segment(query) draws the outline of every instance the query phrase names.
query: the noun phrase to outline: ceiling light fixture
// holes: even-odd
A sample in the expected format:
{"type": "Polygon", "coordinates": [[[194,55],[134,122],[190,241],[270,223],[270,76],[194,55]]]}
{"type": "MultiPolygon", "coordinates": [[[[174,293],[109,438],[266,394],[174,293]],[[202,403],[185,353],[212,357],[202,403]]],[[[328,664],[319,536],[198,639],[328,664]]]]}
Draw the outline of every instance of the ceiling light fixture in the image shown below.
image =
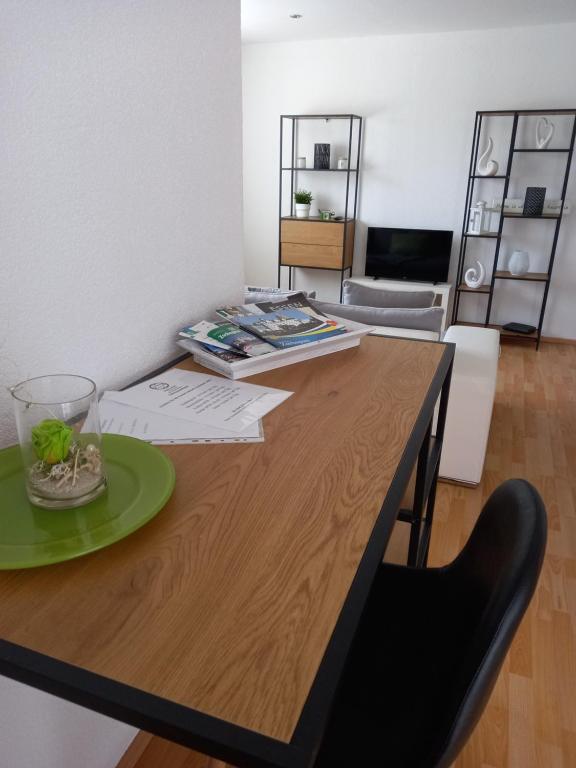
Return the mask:
{"type": "Polygon", "coordinates": [[[291,14],[290,13],[289,18],[294,19],[298,19],[302,18],[302,15],[297,13],[293,14],[291,14]]]}

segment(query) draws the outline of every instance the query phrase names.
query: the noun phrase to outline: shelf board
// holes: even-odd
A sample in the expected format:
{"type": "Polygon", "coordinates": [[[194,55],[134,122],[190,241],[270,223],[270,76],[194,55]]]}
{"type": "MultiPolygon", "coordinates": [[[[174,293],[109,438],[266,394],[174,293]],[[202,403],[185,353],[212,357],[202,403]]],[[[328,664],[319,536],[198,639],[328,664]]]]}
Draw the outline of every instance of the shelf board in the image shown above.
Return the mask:
{"type": "Polygon", "coordinates": [[[518,280],[525,281],[548,282],[550,276],[546,273],[534,272],[529,272],[523,275],[514,275],[507,271],[499,270],[495,272],[495,278],[497,279],[518,280]]]}
{"type": "Polygon", "coordinates": [[[341,266],[329,267],[317,266],[309,263],[303,264],[292,264],[294,263],[287,264],[281,261],[279,265],[280,267],[294,269],[310,269],[326,271],[333,271],[340,272],[342,276],[346,272],[351,269],[351,265],[340,267],[341,266]]]}
{"type": "Polygon", "coordinates": [[[303,222],[310,221],[317,222],[325,224],[341,224],[353,222],[355,220],[352,218],[344,219],[344,217],[338,220],[332,219],[326,220],[319,217],[313,216],[306,217],[286,216],[282,216],[280,220],[291,220],[303,222]]]}
{"type": "Polygon", "coordinates": [[[485,176],[477,174],[475,174],[470,176],[470,178],[475,179],[488,179],[486,180],[495,179],[506,179],[509,177],[506,175],[499,175],[485,176]]]}
{"type": "Polygon", "coordinates": [[[359,115],[351,114],[329,114],[323,115],[301,114],[285,114],[280,116],[282,118],[291,119],[312,120],[316,120],[321,119],[325,120],[336,119],[347,119],[345,120],[354,119],[362,119],[359,115]]]}
{"type": "Polygon", "coordinates": [[[465,232],[463,235],[464,237],[483,238],[489,238],[496,239],[500,237],[500,235],[499,234],[495,232],[483,233],[478,234],[465,232]]]}
{"type": "Polygon", "coordinates": [[[516,114],[520,116],[540,115],[544,116],[551,115],[576,115],[576,109],[561,109],[539,110],[531,110],[527,109],[525,110],[498,110],[478,111],[478,114],[484,116],[505,116],[512,117],[516,114]]]}
{"type": "Polygon", "coordinates": [[[484,294],[489,294],[491,289],[491,284],[485,284],[477,288],[472,288],[466,285],[466,283],[462,283],[458,286],[457,290],[461,292],[469,293],[484,294]]]}
{"type": "Polygon", "coordinates": [[[529,215],[525,215],[522,213],[505,212],[501,215],[505,218],[522,219],[543,219],[556,220],[561,217],[557,214],[547,214],[529,215]]]}
{"type": "Polygon", "coordinates": [[[297,171],[320,172],[333,172],[348,173],[346,172],[355,173],[359,171],[356,168],[344,169],[331,168],[325,169],[307,168],[289,167],[282,167],[281,170],[284,171],[297,171]]]}
{"type": "Polygon", "coordinates": [[[546,149],[530,148],[515,148],[512,152],[519,153],[536,153],[540,154],[543,153],[566,153],[570,152],[570,148],[560,148],[552,149],[544,148],[546,149]]]}
{"type": "Polygon", "coordinates": [[[473,327],[479,327],[483,328],[485,327],[498,330],[502,336],[506,337],[524,339],[526,340],[537,341],[538,337],[537,329],[529,334],[517,333],[503,329],[501,324],[490,324],[486,325],[482,323],[467,322],[456,319],[455,324],[473,327]]]}

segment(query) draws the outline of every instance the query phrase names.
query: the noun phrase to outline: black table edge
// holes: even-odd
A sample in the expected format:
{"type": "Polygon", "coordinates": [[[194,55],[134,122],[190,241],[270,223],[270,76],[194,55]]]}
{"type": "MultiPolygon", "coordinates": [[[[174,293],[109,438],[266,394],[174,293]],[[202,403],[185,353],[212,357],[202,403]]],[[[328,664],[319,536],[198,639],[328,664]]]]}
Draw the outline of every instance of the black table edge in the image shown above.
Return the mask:
{"type": "MultiPolygon", "coordinates": [[[[410,341],[423,343],[442,344],[445,348],[436,373],[431,382],[422,408],[414,426],[381,509],[324,656],[294,732],[291,744],[303,748],[306,754],[315,757],[329,718],[330,706],[334,701],[339,681],[378,568],[382,561],[401,502],[416,462],[420,448],[433,417],[435,407],[444,386],[449,387],[456,344],[449,342],[414,339],[410,341]]],[[[403,337],[385,337],[407,340],[403,337]]],[[[314,765],[311,760],[306,766],[314,765]]]]}

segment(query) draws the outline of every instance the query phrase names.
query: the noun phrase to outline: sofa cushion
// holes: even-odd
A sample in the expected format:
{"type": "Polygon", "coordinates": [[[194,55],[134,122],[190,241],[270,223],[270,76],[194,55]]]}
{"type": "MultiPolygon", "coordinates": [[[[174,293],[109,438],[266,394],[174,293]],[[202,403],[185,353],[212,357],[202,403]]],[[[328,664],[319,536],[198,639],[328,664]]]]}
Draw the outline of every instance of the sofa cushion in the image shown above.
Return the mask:
{"type": "Polygon", "coordinates": [[[346,279],[343,283],[343,304],[350,305],[386,308],[425,308],[432,307],[435,296],[434,291],[392,291],[379,289],[357,284],[346,279]]]}
{"type": "Polygon", "coordinates": [[[314,300],[310,302],[318,309],[327,314],[369,325],[403,328],[435,332],[440,334],[444,309],[440,307],[418,308],[384,308],[361,306],[345,305],[314,300]]]}

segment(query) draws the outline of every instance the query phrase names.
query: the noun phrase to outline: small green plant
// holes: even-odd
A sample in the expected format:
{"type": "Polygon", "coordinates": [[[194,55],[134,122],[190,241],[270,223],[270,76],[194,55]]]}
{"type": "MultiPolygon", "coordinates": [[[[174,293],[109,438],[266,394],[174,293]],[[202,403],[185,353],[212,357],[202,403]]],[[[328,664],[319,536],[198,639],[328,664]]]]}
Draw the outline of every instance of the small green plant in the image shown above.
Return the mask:
{"type": "Polygon", "coordinates": [[[72,438],[73,430],[62,421],[57,419],[45,419],[34,427],[31,431],[32,443],[38,459],[48,464],[53,465],[64,461],[67,459],[72,438]]]}
{"type": "Polygon", "coordinates": [[[305,204],[309,205],[313,199],[312,193],[309,191],[303,190],[299,190],[294,193],[294,197],[295,203],[300,204],[305,204]]]}

